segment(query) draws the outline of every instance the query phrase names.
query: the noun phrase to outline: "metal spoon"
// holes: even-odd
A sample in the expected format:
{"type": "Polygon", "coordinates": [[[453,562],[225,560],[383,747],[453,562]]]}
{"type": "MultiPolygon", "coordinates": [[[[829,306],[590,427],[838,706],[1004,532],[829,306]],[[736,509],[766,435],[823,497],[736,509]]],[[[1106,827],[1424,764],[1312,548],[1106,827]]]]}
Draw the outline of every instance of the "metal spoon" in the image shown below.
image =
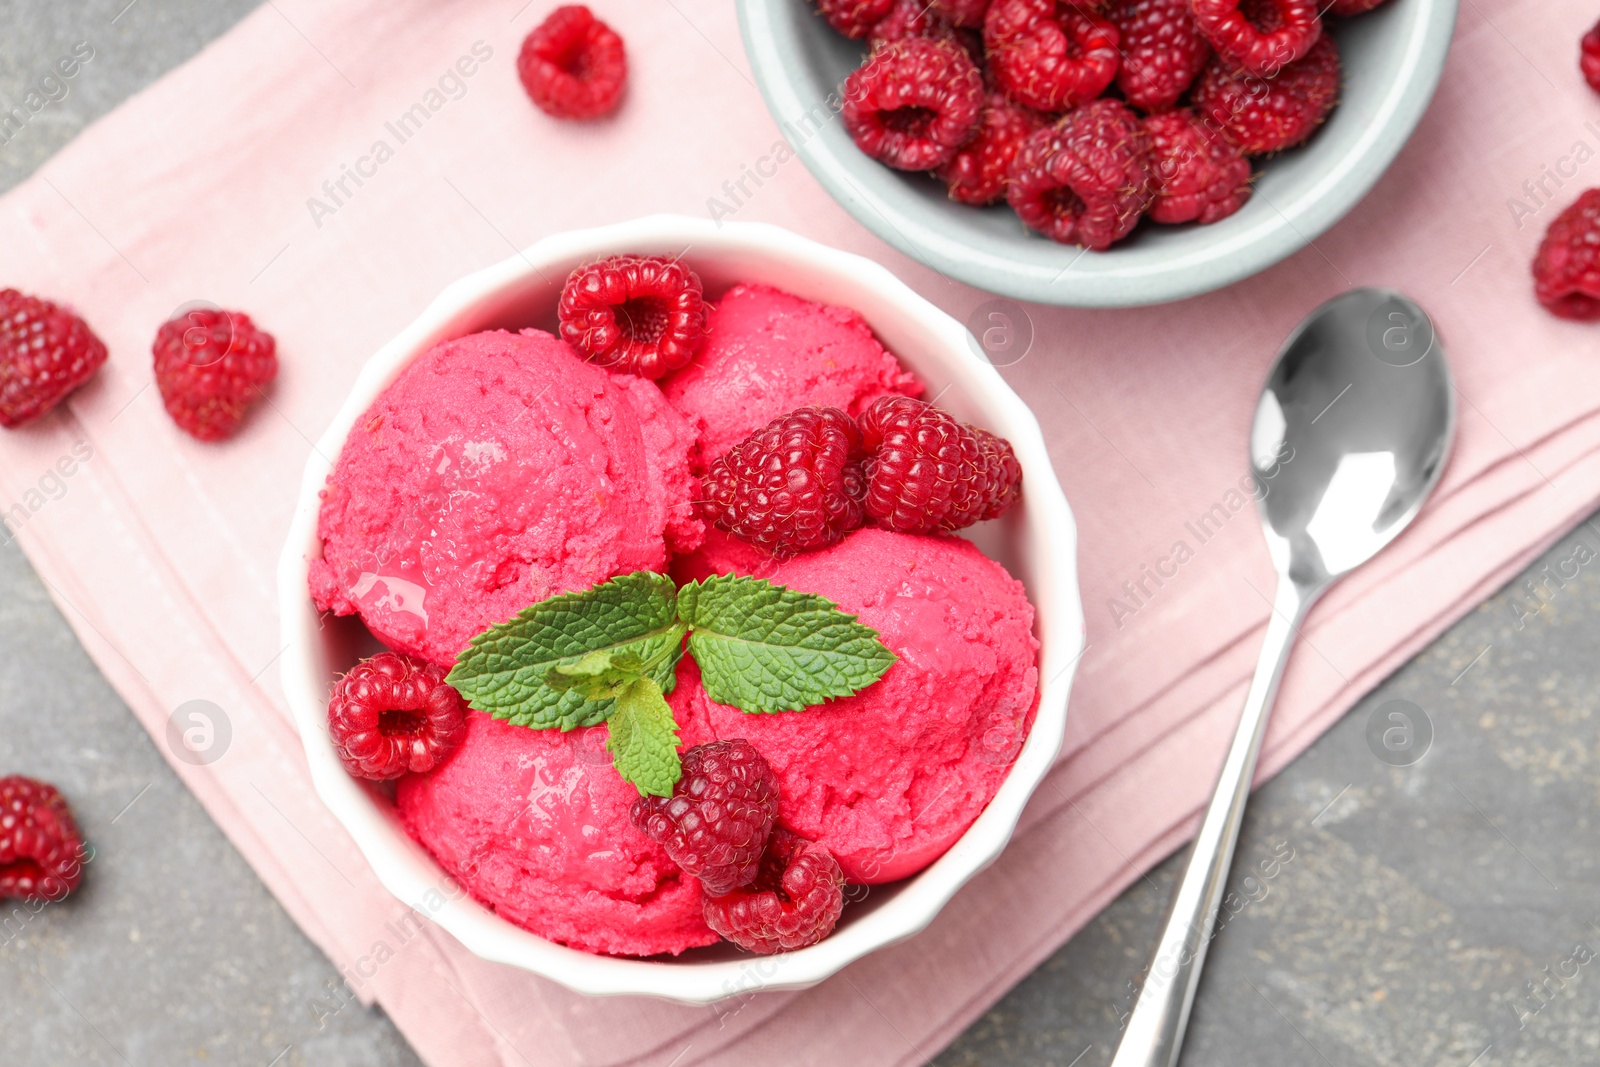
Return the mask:
{"type": "Polygon", "coordinates": [[[1250,441],[1259,512],[1279,581],[1265,641],[1239,724],[1177,890],[1138,1001],[1111,1067],[1172,1067],[1177,1063],[1193,999],[1226,884],[1272,703],[1300,623],[1316,599],[1338,579],[1371,558],[1411,523],[1440,477],[1455,430],[1455,399],[1448,367],[1429,318],[1414,301],[1389,290],[1357,289],[1314,310],[1287,340],[1260,396],[1250,441]]]}

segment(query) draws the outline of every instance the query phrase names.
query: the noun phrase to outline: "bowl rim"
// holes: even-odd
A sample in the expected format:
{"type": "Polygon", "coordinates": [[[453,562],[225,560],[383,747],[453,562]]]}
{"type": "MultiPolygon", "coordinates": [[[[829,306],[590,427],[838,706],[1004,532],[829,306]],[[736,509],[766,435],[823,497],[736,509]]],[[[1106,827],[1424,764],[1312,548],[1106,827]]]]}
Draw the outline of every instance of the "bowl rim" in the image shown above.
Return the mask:
{"type": "Polygon", "coordinates": [[[736,0],[741,35],[753,76],[771,115],[792,150],[833,199],[872,232],[918,262],[953,279],[1002,296],[1056,306],[1108,308],[1150,306],[1205,294],[1251,277],[1309,245],[1356,206],[1389,168],[1419,123],[1437,89],[1452,40],[1460,0],[1413,0],[1403,60],[1354,148],[1296,196],[1281,203],[1247,231],[1226,236],[1186,255],[1090,272],[1074,270],[1075,259],[1059,272],[1027,269],[1008,257],[966,244],[943,232],[919,210],[906,210],[901,198],[885,197],[855,181],[846,160],[827,147],[827,136],[792,137],[788,132],[817,106],[801,98],[795,80],[785,75],[786,56],[772,16],[776,6],[801,0],[736,0]]]}
{"type": "Polygon", "coordinates": [[[1077,530],[1034,415],[979,352],[967,329],[878,264],[769,224],[657,216],[556,234],[447,286],[414,321],[367,360],[342,405],[308,457],[277,575],[284,647],[280,674],[319,797],[348,832],[386,889],[402,903],[431,918],[477,956],[541,974],[583,994],[651,996],[704,1005],[757,989],[796,989],[813,985],[869,953],[922,930],[964,884],[996,858],[1010,838],[1026,801],[1052,766],[1062,743],[1069,689],[1085,644],[1084,619],[1076,572],[1077,530]],[[1035,581],[1028,591],[1042,623],[1049,603],[1052,618],[1039,634],[1039,708],[1030,734],[998,791],[974,823],[939,860],[903,883],[894,897],[816,946],[775,956],[709,961],[642,960],[598,955],[556,944],[510,923],[465,895],[445,900],[440,891],[454,880],[384,813],[370,790],[346,773],[326,734],[327,683],[314,666],[321,617],[307,593],[310,560],[322,552],[316,531],[321,489],[354,423],[395,376],[463,315],[521,287],[544,266],[629,251],[682,250],[688,245],[709,256],[747,251],[831,274],[875,293],[934,331],[952,351],[965,350],[964,385],[983,392],[985,402],[1001,409],[1030,490],[1026,512],[1027,556],[1035,581]]]}

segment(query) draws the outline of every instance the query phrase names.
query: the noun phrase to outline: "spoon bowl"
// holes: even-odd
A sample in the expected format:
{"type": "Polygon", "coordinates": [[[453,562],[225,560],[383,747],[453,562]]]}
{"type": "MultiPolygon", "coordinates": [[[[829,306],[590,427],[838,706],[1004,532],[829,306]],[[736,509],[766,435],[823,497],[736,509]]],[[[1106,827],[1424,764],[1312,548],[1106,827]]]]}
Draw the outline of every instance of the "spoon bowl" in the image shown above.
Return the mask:
{"type": "Polygon", "coordinates": [[[1258,666],[1236,731],[1176,891],[1141,993],[1111,1067],[1174,1067],[1220,906],[1274,696],[1300,624],[1316,599],[1335,581],[1379,552],[1413,521],[1442,473],[1455,428],[1454,388],[1432,320],[1413,301],[1391,290],[1354,289],[1317,308],[1291,335],[1270,372],[1257,407],[1250,442],[1250,459],[1264,532],[1279,579],[1258,666]]]}
{"type": "Polygon", "coordinates": [[[1301,586],[1319,589],[1374,556],[1411,522],[1443,471],[1455,420],[1454,391],[1445,357],[1430,319],[1417,304],[1397,292],[1367,288],[1346,293],[1324,304],[1301,324],[1285,344],[1260,396],[1251,437],[1251,462],[1258,486],[1258,507],[1275,565],[1301,586]]]}

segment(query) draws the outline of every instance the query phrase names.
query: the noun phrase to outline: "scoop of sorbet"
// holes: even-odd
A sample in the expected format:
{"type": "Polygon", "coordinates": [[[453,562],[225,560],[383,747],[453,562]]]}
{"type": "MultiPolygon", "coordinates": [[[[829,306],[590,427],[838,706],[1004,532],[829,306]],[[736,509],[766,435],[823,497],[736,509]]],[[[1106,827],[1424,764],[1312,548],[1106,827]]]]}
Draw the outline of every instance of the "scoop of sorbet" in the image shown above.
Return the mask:
{"type": "Polygon", "coordinates": [[[855,310],[811,302],[769,286],[741,283],[723,295],[708,318],[708,336],[694,363],[663,381],[665,397],[699,432],[696,472],[701,473],[729,449],[776,418],[802,407],[827,405],[857,416],[874,400],[888,394],[921,395],[922,387],[876,339],[864,318],[855,310]]]}
{"type": "Polygon", "coordinates": [[[703,534],[692,505],[695,488],[687,460],[694,434],[651,382],[587,365],[564,341],[532,329],[519,334],[492,331],[442,343],[415,360],[355,423],[328,481],[319,517],[322,557],[311,564],[310,586],[319,609],[356,614],[391,648],[448,666],[474,634],[537,601],[640,569],[664,570],[669,552],[692,549],[703,534]]]}
{"type": "Polygon", "coordinates": [[[671,703],[680,722],[705,719],[716,737],[743,737],[765,757],[779,781],[779,824],[829,849],[852,882],[879,883],[897,880],[921,870],[947,850],[993,798],[1028,734],[1037,702],[1037,642],[1032,631],[1034,612],[1020,584],[969,542],[956,537],[908,535],[866,527],[829,548],[781,562],[713,530],[701,550],[677,561],[674,575],[683,581],[718,573],[750,574],[829,598],[876,631],[899,659],[879,681],[855,695],[797,712],[751,715],[708,699],[694,664],[686,656],[671,703]]]}
{"type": "MultiPolygon", "coordinates": [[[[608,728],[604,725],[566,732],[517,727],[469,710],[466,740],[453,756],[431,774],[404,776],[397,785],[396,802],[406,828],[468,892],[505,918],[542,937],[588,951],[639,956],[678,952],[718,940],[703,920],[700,881],[683,873],[662,848],[634,827],[628,813],[639,792],[618,775],[605,748],[608,728]]],[[[678,717],[686,745],[710,739],[702,723],[678,717]]]]}

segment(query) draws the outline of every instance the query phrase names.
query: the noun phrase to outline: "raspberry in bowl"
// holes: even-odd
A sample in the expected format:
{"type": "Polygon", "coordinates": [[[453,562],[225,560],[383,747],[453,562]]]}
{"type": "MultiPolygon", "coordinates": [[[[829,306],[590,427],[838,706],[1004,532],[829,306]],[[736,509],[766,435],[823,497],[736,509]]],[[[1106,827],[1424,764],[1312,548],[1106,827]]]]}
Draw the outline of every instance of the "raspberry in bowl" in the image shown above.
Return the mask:
{"type": "MultiPolygon", "coordinates": [[[[755,953],[774,953],[763,967],[767,988],[802,988],[925,926],[957,889],[999,853],[1060,746],[1072,667],[1083,643],[1072,520],[1034,418],[989,364],[975,357],[967,331],[877,265],[771,227],[660,216],[546,239],[520,256],[458,282],[368,364],[310,464],[281,568],[286,688],[320,795],[351,834],[386,887],[484,957],[539,973],[588,994],[648,994],[704,1004],[732,994],[755,953]],[[768,582],[846,612],[893,653],[849,695],[820,704],[808,697],[758,715],[689,641],[664,704],[677,730],[683,777],[647,805],[599,727],[573,718],[574,730],[534,729],[469,709],[465,737],[398,716],[386,721],[432,769],[406,769],[389,785],[392,745],[371,775],[353,776],[330,732],[329,699],[336,682],[382,646],[435,663],[475,629],[537,599],[530,591],[473,619],[447,606],[425,559],[412,571],[404,530],[371,561],[357,539],[330,553],[322,521],[329,476],[363,435],[405,434],[397,415],[372,413],[419,368],[487,333],[518,349],[555,343],[563,278],[611,256],[675,257],[684,249],[709,309],[709,331],[688,365],[655,381],[580,361],[564,389],[600,374],[584,389],[615,410],[602,424],[646,448],[643,426],[656,421],[651,474],[630,484],[625,450],[592,466],[615,472],[636,521],[607,535],[609,545],[631,530],[634,555],[601,563],[595,577],[632,570],[683,590],[698,587],[702,612],[715,583],[768,582]],[[777,555],[703,523],[691,530],[671,502],[695,498],[722,454],[785,415],[811,405],[840,413],[801,423],[839,453],[790,448],[808,477],[839,478],[860,507],[829,511],[824,542],[777,555]],[[926,489],[889,452],[927,446],[942,432],[962,489],[939,488],[939,530],[903,533],[868,514],[875,477],[889,522],[926,489]],[[768,381],[755,389],[740,369],[751,358],[774,366],[825,349],[851,370],[797,386],[768,381]],[[516,836],[568,849],[562,870],[526,864],[481,829],[500,817],[516,820],[516,836]],[[916,709],[907,695],[945,688],[968,714],[951,722],[896,721],[885,709],[916,709]],[[997,637],[960,622],[961,605],[995,594],[1014,606],[997,637]],[[939,803],[893,814],[927,784],[927,759],[959,761],[939,803]],[[837,806],[825,783],[861,761],[874,767],[860,803],[837,806]],[[625,838],[634,862],[616,864],[601,846],[572,851],[588,825],[625,838]],[[785,348],[770,346],[774,318],[804,323],[785,348]],[[761,762],[713,746],[745,736],[761,762]],[[806,736],[833,723],[847,727],[826,747],[806,736]],[[561,798],[581,795],[590,818],[574,820],[561,798]],[[429,626],[406,628],[407,608],[427,610],[429,626]],[[845,880],[867,887],[865,902],[839,894],[845,880]],[[728,345],[727,324],[744,331],[749,344],[728,345]],[[434,623],[455,628],[443,646],[433,640],[434,623]],[[691,426],[695,446],[661,428],[691,426]],[[719,801],[697,807],[687,789],[719,801]],[[526,881],[526,894],[495,888],[526,881]]],[[[470,460],[464,451],[389,477],[402,495],[450,467],[470,460]]],[[[501,375],[506,389],[537,405],[541,387],[501,375]]],[[[493,453],[496,440],[471,438],[476,462],[493,453]]],[[[599,527],[593,515],[570,525],[573,538],[599,527]]],[[[553,582],[553,590],[591,580],[587,573],[553,582]]],[[[354,726],[370,732],[372,697],[354,726]]],[[[566,556],[571,568],[590,564],[588,550],[566,556]]],[[[482,697],[462,684],[474,710],[482,697]]]]}
{"type": "MultiPolygon", "coordinates": [[[[1179,300],[1226,286],[1262,271],[1302,248],[1351,210],[1386,170],[1422,116],[1438,83],[1452,34],[1459,0],[1096,0],[1005,0],[885,5],[879,24],[846,37],[811,0],[736,0],[747,57],[769,109],[812,174],[864,227],[941,274],[1016,299],[1067,306],[1139,306],[1179,300]],[[1158,122],[1159,139],[1135,128],[1174,109],[1214,127],[1227,150],[1158,122]],[[978,116],[970,117],[974,71],[986,92],[978,116]],[[1156,160],[1137,142],[1155,140],[1168,152],[1156,160]]],[[[871,14],[852,4],[858,23],[871,14]]]]}

